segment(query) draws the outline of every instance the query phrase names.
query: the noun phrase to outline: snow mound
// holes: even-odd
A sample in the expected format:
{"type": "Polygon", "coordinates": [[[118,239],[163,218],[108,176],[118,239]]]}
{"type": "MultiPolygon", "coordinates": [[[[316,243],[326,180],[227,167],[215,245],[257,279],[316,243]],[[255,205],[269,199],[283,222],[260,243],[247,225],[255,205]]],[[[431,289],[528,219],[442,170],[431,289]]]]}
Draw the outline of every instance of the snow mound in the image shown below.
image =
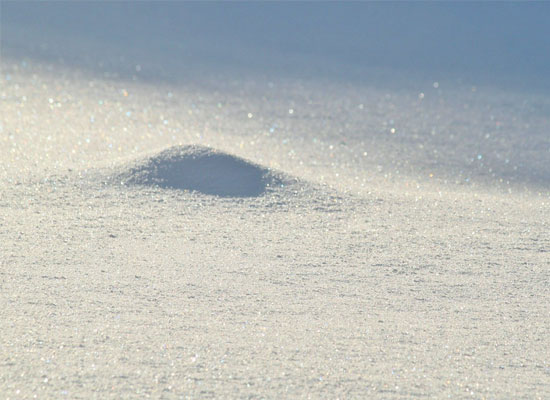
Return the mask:
{"type": "Polygon", "coordinates": [[[283,184],[282,176],[266,168],[243,159],[234,155],[229,154],[207,147],[195,145],[173,146],[158,153],[138,160],[125,167],[116,178],[124,185],[144,185],[181,190],[194,191],[205,194],[223,197],[253,197],[258,196],[275,187],[283,184]]]}

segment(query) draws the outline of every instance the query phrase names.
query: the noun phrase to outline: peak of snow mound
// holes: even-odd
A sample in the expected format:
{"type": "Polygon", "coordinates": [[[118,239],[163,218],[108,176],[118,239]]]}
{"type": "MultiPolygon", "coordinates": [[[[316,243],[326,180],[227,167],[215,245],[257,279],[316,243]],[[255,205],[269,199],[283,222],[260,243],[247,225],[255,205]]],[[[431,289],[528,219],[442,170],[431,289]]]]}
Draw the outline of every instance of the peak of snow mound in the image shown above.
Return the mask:
{"type": "Polygon", "coordinates": [[[269,189],[283,183],[282,178],[266,168],[245,160],[239,157],[210,148],[196,145],[187,146],[173,146],[158,153],[136,161],[130,166],[124,169],[117,178],[124,184],[147,185],[182,190],[195,191],[205,194],[223,197],[253,197],[261,195],[269,189]]]}

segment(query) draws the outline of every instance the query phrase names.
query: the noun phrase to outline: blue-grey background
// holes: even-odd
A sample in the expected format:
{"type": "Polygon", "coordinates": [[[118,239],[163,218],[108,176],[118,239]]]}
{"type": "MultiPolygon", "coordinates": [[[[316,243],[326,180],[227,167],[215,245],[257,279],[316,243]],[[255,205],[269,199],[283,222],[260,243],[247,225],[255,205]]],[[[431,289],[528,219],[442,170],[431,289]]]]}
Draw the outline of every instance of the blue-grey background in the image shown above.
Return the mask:
{"type": "Polygon", "coordinates": [[[177,80],[196,73],[271,74],[302,78],[319,77],[368,82],[382,79],[372,71],[405,73],[412,79],[449,77],[465,82],[497,84],[501,86],[521,86],[536,90],[547,90],[549,86],[550,56],[550,3],[355,3],[278,2],[258,3],[115,2],[21,2],[3,1],[2,6],[2,53],[8,55],[45,58],[90,69],[112,69],[124,74],[134,72],[137,64],[144,78],[177,80]]]}

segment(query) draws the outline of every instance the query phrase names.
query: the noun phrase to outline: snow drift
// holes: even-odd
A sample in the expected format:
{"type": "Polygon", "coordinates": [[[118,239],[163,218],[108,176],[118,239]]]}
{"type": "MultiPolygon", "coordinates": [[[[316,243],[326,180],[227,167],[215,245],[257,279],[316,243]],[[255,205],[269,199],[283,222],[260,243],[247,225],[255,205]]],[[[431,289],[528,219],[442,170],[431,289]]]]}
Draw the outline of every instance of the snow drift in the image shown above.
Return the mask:
{"type": "Polygon", "coordinates": [[[195,145],[173,146],[158,153],[135,161],[129,166],[124,167],[116,179],[124,184],[154,186],[172,189],[194,191],[205,194],[223,197],[252,197],[261,195],[267,190],[283,183],[282,177],[269,169],[253,163],[236,156],[207,147],[195,145]]]}

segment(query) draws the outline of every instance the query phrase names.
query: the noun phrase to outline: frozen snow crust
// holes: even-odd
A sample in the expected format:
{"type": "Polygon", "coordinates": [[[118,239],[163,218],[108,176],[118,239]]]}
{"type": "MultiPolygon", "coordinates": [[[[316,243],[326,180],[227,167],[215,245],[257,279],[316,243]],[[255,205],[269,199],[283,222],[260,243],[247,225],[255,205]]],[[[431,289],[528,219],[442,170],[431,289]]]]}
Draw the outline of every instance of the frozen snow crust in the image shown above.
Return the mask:
{"type": "Polygon", "coordinates": [[[14,399],[161,399],[299,399],[304,398],[383,399],[439,398],[550,399],[550,256],[550,67],[549,3],[525,4],[266,3],[108,2],[14,2],[1,2],[0,148],[0,397],[14,399]]]}

